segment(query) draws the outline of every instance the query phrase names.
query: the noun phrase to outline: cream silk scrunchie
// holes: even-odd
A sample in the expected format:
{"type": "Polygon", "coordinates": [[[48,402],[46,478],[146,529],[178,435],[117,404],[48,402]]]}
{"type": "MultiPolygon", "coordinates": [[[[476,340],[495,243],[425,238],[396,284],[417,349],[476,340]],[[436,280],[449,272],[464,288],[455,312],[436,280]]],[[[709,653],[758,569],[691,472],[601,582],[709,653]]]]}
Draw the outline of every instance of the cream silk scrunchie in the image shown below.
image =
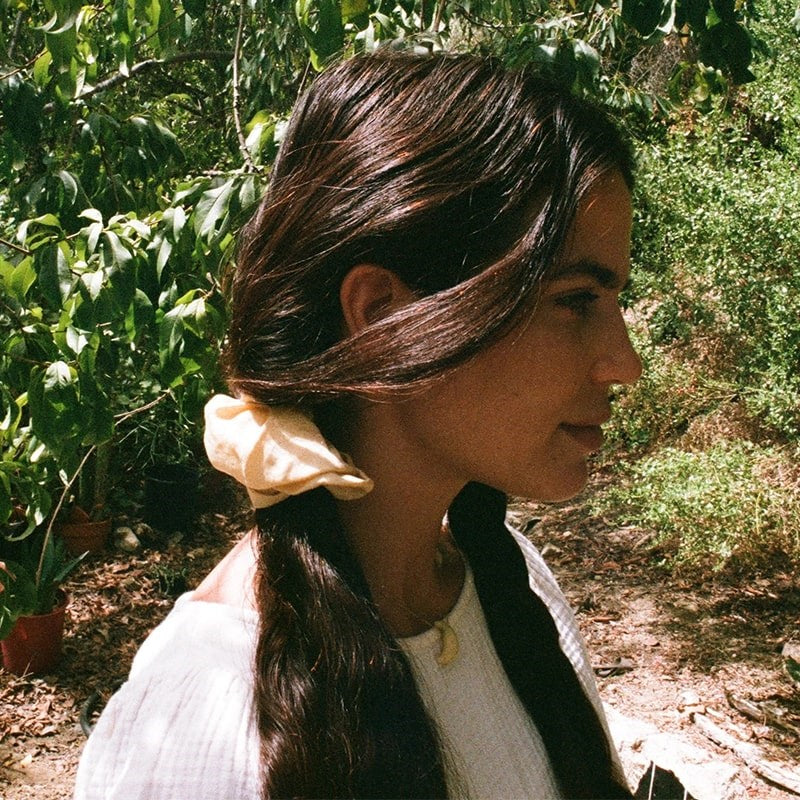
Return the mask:
{"type": "Polygon", "coordinates": [[[338,499],[358,499],[373,489],[373,482],[325,440],[320,431],[307,415],[294,409],[267,406],[250,400],[242,400],[222,394],[212,397],[205,407],[205,426],[204,443],[210,461],[215,468],[233,477],[245,486],[254,508],[264,508],[287,498],[324,485],[338,499]]]}

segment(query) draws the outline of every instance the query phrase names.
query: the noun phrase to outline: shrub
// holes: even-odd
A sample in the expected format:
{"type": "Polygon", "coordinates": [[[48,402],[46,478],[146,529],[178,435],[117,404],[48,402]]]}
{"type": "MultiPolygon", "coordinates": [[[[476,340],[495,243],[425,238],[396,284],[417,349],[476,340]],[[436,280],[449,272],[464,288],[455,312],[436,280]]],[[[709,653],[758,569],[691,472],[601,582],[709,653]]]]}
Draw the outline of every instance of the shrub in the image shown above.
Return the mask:
{"type": "Polygon", "coordinates": [[[727,567],[759,568],[779,554],[800,560],[800,485],[796,465],[797,451],[760,446],[744,441],[720,440],[708,450],[693,452],[668,447],[625,468],[618,483],[601,491],[592,500],[593,511],[620,525],[632,525],[652,531],[655,535],[654,541],[667,552],[663,564],[669,568],[695,568],[719,571],[727,567]]]}
{"type": "MultiPolygon", "coordinates": [[[[699,131],[674,130],[666,143],[643,147],[634,244],[634,286],[628,298],[638,322],[640,346],[644,347],[648,367],[664,377],[675,369],[674,362],[682,359],[697,378],[684,376],[676,386],[707,383],[715,395],[721,382],[743,398],[752,414],[784,441],[793,442],[800,440],[800,272],[795,268],[800,245],[800,198],[796,191],[799,176],[795,159],[781,150],[764,148],[757,140],[744,146],[729,134],[723,144],[714,125],[699,131]]],[[[668,427],[662,418],[674,414],[671,402],[661,410],[655,409],[656,429],[668,427]]],[[[640,399],[647,388],[660,389],[663,384],[651,378],[635,391],[640,399]]],[[[702,411],[713,403],[713,397],[698,397],[696,404],[702,411]]],[[[743,132],[748,122],[742,115],[729,122],[743,132]]],[[[642,405],[645,421],[655,403],[642,405]]]]}

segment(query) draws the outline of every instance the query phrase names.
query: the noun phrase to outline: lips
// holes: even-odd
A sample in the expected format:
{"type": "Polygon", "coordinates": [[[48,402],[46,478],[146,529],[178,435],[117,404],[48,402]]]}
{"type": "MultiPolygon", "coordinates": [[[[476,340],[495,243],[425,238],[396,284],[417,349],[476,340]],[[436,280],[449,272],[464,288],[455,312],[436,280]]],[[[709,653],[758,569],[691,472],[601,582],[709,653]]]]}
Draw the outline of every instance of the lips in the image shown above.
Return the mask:
{"type": "Polygon", "coordinates": [[[559,427],[579,444],[584,449],[589,453],[600,449],[604,440],[604,435],[600,425],[575,425],[563,423],[559,427]]]}

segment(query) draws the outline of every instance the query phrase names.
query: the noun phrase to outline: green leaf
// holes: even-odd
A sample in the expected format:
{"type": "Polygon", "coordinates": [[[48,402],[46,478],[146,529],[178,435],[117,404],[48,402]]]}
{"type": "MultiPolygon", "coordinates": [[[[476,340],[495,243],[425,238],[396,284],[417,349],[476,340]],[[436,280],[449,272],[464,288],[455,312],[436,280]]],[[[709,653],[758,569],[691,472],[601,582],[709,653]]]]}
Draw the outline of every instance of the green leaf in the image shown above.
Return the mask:
{"type": "Polygon", "coordinates": [[[2,96],[3,100],[4,122],[8,130],[16,141],[28,148],[34,147],[38,143],[42,128],[42,111],[44,104],[43,96],[29,83],[11,79],[9,83],[11,90],[5,92],[2,96]]]}
{"type": "Polygon", "coordinates": [[[320,71],[331,57],[340,52],[344,44],[344,30],[342,8],[337,0],[296,0],[295,11],[302,33],[309,47],[312,65],[316,71],[320,71]]]}
{"type": "Polygon", "coordinates": [[[78,196],[78,184],[74,176],[70,173],[64,170],[59,170],[57,176],[61,181],[65,191],[65,196],[70,206],[74,204],[78,196]]]}
{"type": "Polygon", "coordinates": [[[111,18],[112,24],[112,28],[118,38],[130,33],[128,10],[128,0],[114,0],[111,18]]]}
{"type": "Polygon", "coordinates": [[[49,71],[52,60],[52,54],[46,49],[34,63],[33,72],[34,81],[39,88],[43,88],[47,83],[49,79],[49,71]]]}
{"type": "Polygon", "coordinates": [[[752,41],[750,35],[744,27],[737,22],[722,21],[709,28],[700,39],[700,57],[703,63],[718,69],[727,68],[734,83],[740,84],[752,81],[754,77],[748,68],[752,59],[752,41]]]}
{"type": "Polygon", "coordinates": [[[205,191],[197,204],[194,214],[194,228],[199,237],[206,239],[216,233],[224,231],[228,218],[229,205],[235,182],[231,179],[216,187],[205,191]]]}
{"type": "Polygon", "coordinates": [[[28,401],[32,429],[35,434],[53,453],[56,457],[70,457],[75,451],[80,443],[82,429],[85,424],[83,417],[78,394],[77,372],[63,361],[57,361],[43,370],[39,368],[32,370],[28,392],[28,401]]]}
{"type": "Polygon", "coordinates": [[[18,617],[32,614],[35,608],[37,595],[35,581],[33,574],[20,564],[12,561],[0,562],[0,609],[0,641],[10,634],[18,617]]]}
{"type": "Polygon", "coordinates": [[[600,65],[600,54],[591,46],[586,42],[582,40],[573,40],[573,50],[576,64],[585,77],[587,84],[599,73],[600,65]]]}
{"type": "Polygon", "coordinates": [[[709,0],[685,0],[677,6],[676,21],[676,25],[681,26],[686,22],[694,32],[699,33],[706,29],[706,17],[709,6],[709,0]]]}
{"type": "Polygon", "coordinates": [[[621,0],[621,15],[624,21],[644,37],[650,36],[655,32],[665,15],[670,13],[675,0],[625,0],[621,0]]]}
{"type": "Polygon", "coordinates": [[[66,242],[52,242],[37,250],[36,255],[36,262],[38,270],[38,282],[42,294],[53,308],[61,308],[71,294],[75,281],[71,272],[69,260],[69,250],[66,242]]]}
{"type": "Polygon", "coordinates": [[[205,13],[206,5],[206,0],[183,0],[183,7],[187,14],[195,19],[199,19],[205,13]]]}
{"type": "Polygon", "coordinates": [[[65,336],[67,345],[76,355],[79,355],[89,342],[84,332],[78,330],[72,326],[68,326],[65,332],[65,336]]]}
{"type": "Polygon", "coordinates": [[[92,222],[102,224],[103,222],[103,216],[101,212],[97,209],[93,208],[86,208],[78,214],[79,217],[87,219],[92,222]]]}
{"type": "Polygon", "coordinates": [[[173,311],[164,316],[159,327],[159,359],[162,384],[170,387],[179,386],[183,378],[183,368],[180,358],[183,347],[183,319],[173,311]]]}
{"type": "Polygon", "coordinates": [[[170,210],[172,212],[171,216],[172,222],[172,231],[173,239],[176,244],[179,241],[181,233],[185,225],[187,217],[184,208],[181,206],[176,206],[171,209],[168,209],[164,216],[165,221],[168,219],[167,214],[170,210]]]}
{"type": "Polygon", "coordinates": [[[241,184],[239,191],[239,207],[242,209],[248,209],[256,203],[259,198],[257,190],[257,180],[255,175],[249,175],[244,178],[241,184]]]}
{"type": "Polygon", "coordinates": [[[82,445],[96,445],[109,441],[114,435],[114,418],[109,398],[97,381],[94,370],[88,371],[82,370],[79,376],[81,405],[84,418],[81,441],[82,445]]]}
{"type": "Polygon", "coordinates": [[[344,21],[349,21],[367,14],[369,8],[367,0],[342,0],[341,9],[341,16],[344,21]]]}
{"type": "Polygon", "coordinates": [[[102,221],[93,223],[85,229],[86,237],[86,253],[88,257],[95,252],[101,235],[103,231],[102,221]]]}
{"type": "Polygon", "coordinates": [[[51,213],[47,213],[32,219],[24,220],[19,226],[17,233],[17,240],[22,244],[32,250],[34,250],[45,242],[50,241],[58,237],[61,233],[61,226],[58,217],[51,213]],[[47,230],[39,230],[44,227],[47,230]],[[30,229],[34,232],[29,233],[30,229]]]}
{"type": "Polygon", "coordinates": [[[137,288],[133,299],[126,314],[125,321],[125,326],[126,332],[130,341],[135,341],[143,331],[145,331],[153,322],[155,315],[155,311],[149,298],[141,289],[137,288]]]}
{"type": "Polygon", "coordinates": [[[60,391],[74,383],[75,377],[74,371],[70,369],[69,365],[62,361],[57,361],[50,365],[45,371],[43,384],[45,393],[53,391],[60,391]]]}
{"type": "Polygon", "coordinates": [[[157,273],[160,278],[162,272],[167,263],[172,251],[173,245],[169,239],[163,238],[158,251],[156,262],[157,273]]]}
{"type": "Polygon", "coordinates": [[[123,269],[128,266],[133,258],[132,254],[122,243],[117,234],[109,230],[105,232],[105,236],[110,246],[114,264],[123,269]]]}
{"type": "Polygon", "coordinates": [[[69,69],[74,58],[77,42],[77,34],[75,27],[77,16],[73,14],[66,19],[54,30],[45,34],[46,45],[52,56],[52,64],[54,69],[62,78],[69,75],[69,69]]]}
{"type": "Polygon", "coordinates": [[[28,256],[20,261],[9,274],[6,284],[9,293],[18,300],[21,304],[25,304],[27,293],[37,278],[32,256],[28,256]]]}
{"type": "Polygon", "coordinates": [[[175,49],[178,42],[179,30],[173,6],[171,0],[165,0],[161,3],[158,27],[158,39],[162,56],[170,53],[175,49]]]}
{"type": "Polygon", "coordinates": [[[0,396],[3,400],[3,404],[6,408],[4,416],[0,424],[0,432],[4,435],[13,434],[17,427],[21,418],[22,411],[20,406],[6,389],[4,386],[0,388],[0,396]]]}
{"type": "Polygon", "coordinates": [[[96,301],[104,287],[106,275],[102,268],[97,270],[84,272],[81,276],[80,280],[86,288],[92,301],[96,301]]]}

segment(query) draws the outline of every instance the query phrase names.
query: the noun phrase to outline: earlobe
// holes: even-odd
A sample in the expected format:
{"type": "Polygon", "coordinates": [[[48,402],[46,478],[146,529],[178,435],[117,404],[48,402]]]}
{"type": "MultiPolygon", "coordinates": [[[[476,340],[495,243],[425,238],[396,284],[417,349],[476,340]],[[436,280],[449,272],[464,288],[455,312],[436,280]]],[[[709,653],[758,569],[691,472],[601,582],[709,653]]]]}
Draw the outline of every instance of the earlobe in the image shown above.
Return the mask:
{"type": "Polygon", "coordinates": [[[354,334],[411,302],[415,299],[415,295],[395,273],[381,266],[366,263],[353,266],[343,280],[340,289],[340,300],[344,321],[349,334],[354,334]]]}

